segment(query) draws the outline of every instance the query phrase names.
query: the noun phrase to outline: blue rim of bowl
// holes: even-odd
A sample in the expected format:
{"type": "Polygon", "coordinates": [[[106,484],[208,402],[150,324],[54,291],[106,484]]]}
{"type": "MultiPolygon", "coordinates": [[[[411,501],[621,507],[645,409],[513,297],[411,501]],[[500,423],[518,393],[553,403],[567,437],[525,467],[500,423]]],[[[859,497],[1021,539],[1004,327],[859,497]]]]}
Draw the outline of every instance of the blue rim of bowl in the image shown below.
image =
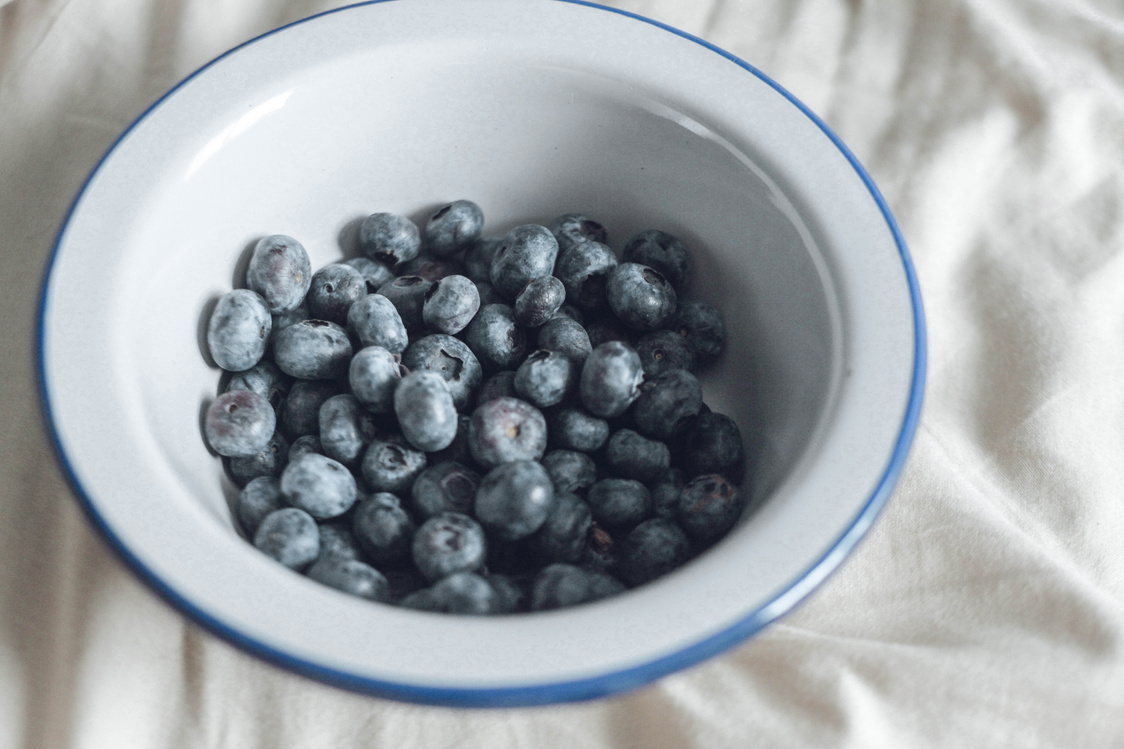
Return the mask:
{"type": "Polygon", "coordinates": [[[371,0],[320,13],[271,30],[231,49],[195,71],[154,102],[122,132],[92,169],[67,211],[48,260],[41,287],[36,342],[37,373],[42,411],[54,450],[88,518],[128,567],[161,598],[212,634],[272,664],[323,683],[366,694],[414,703],[458,707],[517,707],[581,701],[627,692],[694,665],[735,647],[798,605],[840,565],[866,534],[889,499],[907,459],[920,419],[926,375],[927,339],[923,307],[916,272],[902,233],[871,177],[837,135],[803,103],[757,68],[707,41],[663,23],[633,13],[582,0],[554,0],[613,13],[648,24],[695,43],[719,55],[759,78],[801,111],[831,140],[859,175],[885,219],[900,254],[911,297],[915,348],[910,395],[899,435],[880,481],[854,520],[822,556],[786,586],[780,594],[733,625],[698,642],[644,664],[588,678],[542,684],[487,688],[430,687],[376,680],[321,666],[278,650],[241,633],[184,599],[133,555],[100,514],[77,477],[63,447],[52,414],[45,365],[44,332],[50,281],[60,246],[75,209],[101,167],[127,136],[152,112],[187,83],[227,57],[260,40],[319,17],[394,0],[371,0]]]}

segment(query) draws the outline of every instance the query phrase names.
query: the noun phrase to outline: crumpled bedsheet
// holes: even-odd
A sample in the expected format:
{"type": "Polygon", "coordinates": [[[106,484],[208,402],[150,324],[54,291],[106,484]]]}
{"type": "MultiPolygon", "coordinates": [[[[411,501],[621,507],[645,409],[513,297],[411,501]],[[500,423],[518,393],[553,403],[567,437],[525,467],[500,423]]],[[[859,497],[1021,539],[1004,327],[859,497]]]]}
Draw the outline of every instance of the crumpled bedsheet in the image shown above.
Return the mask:
{"type": "Polygon", "coordinates": [[[895,214],[915,260],[928,317],[929,363],[925,408],[909,462],[885,512],[851,559],[797,610],[745,644],[709,662],[620,697],[559,707],[473,711],[398,704],[340,691],[268,666],[193,626],[138,582],[93,532],[70,493],[47,442],[37,400],[33,358],[39,284],[56,233],[74,194],[106,148],[160,94],[209,59],[258,34],[337,4],[307,0],[11,0],[0,14],[0,749],[55,747],[707,747],[1124,747],[1124,51],[1124,5],[1106,0],[619,0],[607,3],[697,34],[761,68],[822,116],[868,168],[895,214]]]}

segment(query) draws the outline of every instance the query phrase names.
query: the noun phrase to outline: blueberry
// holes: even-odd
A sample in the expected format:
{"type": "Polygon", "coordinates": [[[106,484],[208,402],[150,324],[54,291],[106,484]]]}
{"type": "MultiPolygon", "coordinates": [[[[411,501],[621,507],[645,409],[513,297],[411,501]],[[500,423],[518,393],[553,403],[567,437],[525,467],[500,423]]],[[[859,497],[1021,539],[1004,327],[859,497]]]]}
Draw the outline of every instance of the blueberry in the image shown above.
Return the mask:
{"type": "Polygon", "coordinates": [[[480,405],[496,398],[505,397],[518,397],[514,385],[515,371],[509,370],[503,370],[494,374],[484,381],[477,395],[476,406],[480,405]]]}
{"type": "Polygon", "coordinates": [[[399,315],[400,320],[408,334],[413,335],[424,329],[423,312],[425,294],[432,282],[417,275],[404,275],[396,278],[392,281],[380,287],[377,293],[387,298],[392,303],[399,315]]]}
{"type": "Polygon", "coordinates": [[[691,537],[701,541],[712,541],[723,535],[735,524],[744,507],[744,501],[737,487],[719,474],[706,474],[694,478],[685,485],[679,497],[676,518],[679,524],[691,537]]]}
{"type": "Polygon", "coordinates": [[[604,244],[608,244],[608,232],[602,224],[587,216],[579,213],[569,213],[560,216],[553,220],[548,227],[558,241],[560,253],[575,245],[590,241],[604,244]]]}
{"type": "Polygon", "coordinates": [[[354,464],[375,436],[376,428],[370,416],[356,397],[350,394],[339,394],[328,399],[322,404],[319,414],[319,437],[324,455],[346,465],[354,464]]]}
{"type": "Polygon", "coordinates": [[[644,378],[639,356],[630,346],[616,341],[610,341],[595,348],[585,361],[580,378],[580,394],[582,403],[591,414],[603,418],[614,418],[624,413],[640,393],[639,387],[644,378]]]}
{"type": "Polygon", "coordinates": [[[532,590],[531,607],[532,611],[540,611],[564,608],[599,600],[625,592],[625,587],[622,583],[606,573],[585,569],[570,564],[556,563],[546,567],[536,576],[532,590]]]}
{"type": "Polygon", "coordinates": [[[480,283],[487,283],[490,287],[491,266],[495,253],[503,241],[499,238],[489,237],[480,237],[471,247],[467,249],[464,258],[467,276],[475,282],[480,283]]]}
{"type": "Polygon", "coordinates": [[[458,414],[456,435],[452,443],[442,450],[428,454],[428,459],[430,463],[455,462],[467,465],[473,462],[468,444],[468,436],[471,420],[470,416],[463,414],[458,414]]]}
{"type": "Polygon", "coordinates": [[[397,568],[391,567],[385,568],[383,572],[388,581],[390,587],[389,598],[390,602],[400,605],[406,597],[427,587],[427,581],[410,566],[397,568]]]}
{"type": "Polygon", "coordinates": [[[653,512],[656,517],[674,519],[676,515],[679,496],[688,478],[682,469],[672,466],[659,480],[649,486],[653,504],[653,512]]]}
{"type": "Polygon", "coordinates": [[[354,302],[348,312],[347,327],[356,335],[362,346],[379,346],[394,354],[400,354],[407,347],[409,340],[406,328],[397,309],[388,297],[381,294],[367,294],[354,302]]]}
{"type": "Polygon", "coordinates": [[[610,315],[588,322],[586,326],[586,331],[592,347],[595,348],[606,342],[616,341],[632,345],[632,333],[615,317],[610,315]]]}
{"type": "Polygon", "coordinates": [[[370,215],[360,225],[358,235],[360,250],[369,258],[392,267],[399,263],[408,261],[417,256],[421,243],[419,230],[411,220],[402,215],[384,212],[370,215]]]}
{"type": "Polygon", "coordinates": [[[643,484],[636,480],[619,478],[607,478],[596,482],[589,489],[587,499],[595,519],[599,522],[611,527],[616,526],[631,526],[642,521],[652,514],[652,503],[649,491],[643,484]]]}
{"type": "Polygon", "coordinates": [[[352,531],[357,542],[366,555],[376,564],[394,563],[408,556],[416,529],[414,523],[400,505],[399,499],[391,493],[377,492],[358,504],[352,518],[352,531]]]}
{"type": "Polygon", "coordinates": [[[318,436],[309,434],[300,436],[291,443],[288,452],[288,460],[292,461],[304,454],[311,452],[316,453],[323,454],[323,449],[318,436]]]}
{"type": "Polygon", "coordinates": [[[566,290],[558,278],[548,275],[530,281],[517,295],[513,305],[516,322],[530,328],[540,327],[556,314],[566,299],[566,290]]]}
{"type": "Polygon", "coordinates": [[[554,489],[550,476],[541,464],[532,460],[519,460],[501,464],[488,472],[480,482],[475,501],[475,514],[481,525],[500,539],[512,541],[528,537],[541,527],[552,509],[554,501],[554,489]]]}
{"type": "Polygon", "coordinates": [[[622,255],[624,261],[648,266],[660,272],[679,293],[685,292],[692,278],[692,260],[687,246],[675,236],[659,230],[648,230],[640,233],[631,238],[623,248],[622,255]]]}
{"type": "Polygon", "coordinates": [[[269,342],[272,328],[272,318],[264,299],[255,292],[247,289],[238,289],[225,293],[219,300],[208,323],[207,336],[208,349],[215,363],[224,370],[237,372],[249,369],[260,361],[269,342]]]}
{"type": "Polygon", "coordinates": [[[464,410],[470,403],[473,391],[480,385],[483,377],[482,367],[477,357],[469,347],[462,341],[449,335],[437,333],[429,335],[414,341],[403,354],[402,362],[410,372],[428,371],[436,373],[444,379],[457,410],[464,410]]]}
{"type": "Polygon", "coordinates": [[[515,323],[513,308],[504,304],[491,304],[481,308],[477,315],[464,330],[465,341],[478,357],[484,367],[491,370],[508,369],[517,366],[524,356],[527,348],[526,334],[522,328],[515,323]]]}
{"type": "Polygon", "coordinates": [[[506,234],[494,256],[491,269],[491,281],[497,292],[507,299],[514,299],[529,281],[552,274],[559,245],[549,230],[541,226],[528,224],[516,227],[506,234]]]}
{"type": "Polygon", "coordinates": [[[249,369],[235,374],[230,380],[226,388],[227,391],[238,390],[250,390],[262,396],[276,409],[280,407],[291,385],[291,380],[281,372],[279,368],[269,359],[264,359],[249,369]]]}
{"type": "Polygon", "coordinates": [[[441,373],[425,370],[408,373],[396,389],[394,397],[394,409],[401,429],[408,442],[422,452],[434,452],[448,447],[453,441],[457,433],[458,416],[449,387],[441,373]]]}
{"type": "Polygon", "coordinates": [[[357,541],[347,525],[341,522],[326,522],[319,524],[320,550],[319,560],[322,560],[329,556],[335,556],[345,559],[361,560],[361,551],[357,541]]]}
{"type": "Polygon", "coordinates": [[[491,304],[504,303],[503,299],[495,290],[491,283],[486,281],[478,281],[474,280],[480,299],[480,308],[491,304]]]}
{"type": "Polygon", "coordinates": [[[470,452],[477,464],[490,469],[502,463],[524,460],[537,460],[542,457],[546,446],[546,422],[541,412],[530,404],[517,398],[502,397],[480,404],[472,414],[468,436],[470,452]]]}
{"type": "Polygon", "coordinates": [[[581,560],[581,565],[586,568],[605,572],[615,570],[619,563],[619,548],[612,534],[594,520],[587,537],[586,544],[581,560]]]}
{"type": "Polygon", "coordinates": [[[519,581],[507,575],[497,574],[489,574],[484,578],[492,587],[495,592],[495,599],[490,613],[499,614],[505,614],[526,611],[529,606],[529,586],[521,585],[519,581]]]}
{"type": "Polygon", "coordinates": [[[472,572],[461,572],[443,578],[430,587],[412,593],[401,600],[402,607],[423,611],[465,615],[485,615],[503,613],[508,603],[507,599],[502,599],[493,585],[485,578],[472,572]]]}
{"type": "Polygon", "coordinates": [[[328,519],[340,516],[352,507],[358,496],[357,486],[354,478],[345,466],[336,460],[314,453],[308,453],[287,464],[279,479],[282,493],[289,505],[302,509],[316,519],[328,519]]]}
{"type": "Polygon", "coordinates": [[[697,352],[700,362],[715,358],[725,349],[726,335],[724,322],[716,307],[706,302],[690,300],[680,304],[670,327],[678,332],[692,344],[697,352]]]}
{"type": "Polygon", "coordinates": [[[578,495],[571,493],[558,493],[556,489],[554,506],[541,528],[529,538],[531,546],[539,557],[551,562],[566,562],[576,564],[580,562],[585,552],[588,534],[592,526],[592,514],[588,505],[578,495]]]}
{"type": "Polygon", "coordinates": [[[398,275],[402,276],[411,275],[419,276],[429,283],[435,282],[454,275],[466,276],[467,270],[464,263],[454,258],[440,258],[427,254],[422,254],[396,269],[398,275]]]}
{"type": "Polygon", "coordinates": [[[284,235],[272,235],[263,238],[255,245],[246,273],[246,283],[248,288],[258,293],[263,299],[272,315],[292,311],[301,305],[310,287],[312,277],[310,261],[304,246],[294,238],[284,235]]]}
{"type": "Polygon", "coordinates": [[[293,384],[280,410],[280,417],[283,429],[290,440],[307,435],[319,435],[319,411],[323,403],[329,398],[341,392],[339,385],[335,381],[325,380],[299,380],[293,384]]]}
{"type": "Polygon", "coordinates": [[[334,322],[311,319],[291,325],[279,333],[274,344],[274,359],[278,366],[285,374],[302,379],[328,379],[340,377],[346,373],[352,356],[352,346],[345,330],[334,322]]]}
{"type": "Polygon", "coordinates": [[[645,381],[640,388],[641,393],[632,406],[632,418],[637,430],[646,436],[663,440],[670,439],[690,426],[702,407],[702,389],[697,377],[685,370],[675,370],[645,381]]]}
{"type": "Polygon", "coordinates": [[[628,584],[634,586],[641,585],[664,575],[686,562],[690,554],[690,543],[684,531],[670,519],[652,518],[641,523],[629,532],[622,541],[619,574],[628,584]]]}
{"type": "Polygon", "coordinates": [[[372,601],[384,602],[389,599],[389,582],[379,571],[362,561],[331,555],[319,559],[308,569],[307,574],[309,578],[340,591],[372,601]]]}
{"type": "Polygon", "coordinates": [[[349,310],[352,304],[367,293],[366,281],[360,272],[353,267],[344,263],[333,263],[319,269],[313,275],[307,298],[310,314],[317,319],[326,320],[342,325],[346,324],[349,310]]]}
{"type": "Polygon", "coordinates": [[[564,317],[555,317],[550,320],[539,329],[537,339],[537,348],[561,353],[569,357],[577,364],[581,365],[592,351],[592,347],[589,336],[580,323],[572,319],[564,317]]]}
{"type": "Polygon", "coordinates": [[[597,481],[597,467],[592,458],[584,453],[567,450],[553,450],[543,456],[541,463],[550,476],[556,493],[564,494],[569,493],[584,493],[597,481]]]}
{"type": "Polygon", "coordinates": [[[319,554],[319,534],[315,520],[306,512],[294,507],[287,507],[272,512],[262,520],[254,537],[254,546],[272,558],[291,569],[300,570],[313,562],[319,554]]]}
{"type": "Polygon", "coordinates": [[[276,415],[274,409],[262,396],[248,390],[236,390],[220,394],[207,409],[204,419],[204,431],[207,442],[216,453],[233,458],[254,456],[267,448],[276,428],[276,415]]]}
{"type": "Polygon", "coordinates": [[[567,318],[579,324],[584,326],[585,318],[585,313],[572,304],[568,303],[564,303],[559,309],[552,319],[560,317],[567,318]]]}
{"type": "Polygon", "coordinates": [[[269,345],[273,345],[279,333],[286,328],[293,324],[310,319],[310,314],[306,306],[302,305],[291,311],[272,315],[272,329],[270,336],[269,345]]]}
{"type": "Polygon", "coordinates": [[[673,287],[658,271],[643,265],[625,262],[619,265],[608,274],[606,286],[606,295],[609,305],[615,316],[629,328],[643,332],[662,328],[676,312],[677,296],[673,287]]]}
{"type": "Polygon", "coordinates": [[[573,245],[561,251],[557,260],[554,273],[565,287],[568,301],[582,310],[589,312],[599,312],[607,309],[607,277],[619,264],[616,255],[604,244],[594,240],[573,245]]]}
{"type": "Polygon", "coordinates": [[[740,481],[744,474],[746,456],[740,431],[736,423],[730,417],[720,414],[709,412],[700,414],[688,431],[683,458],[685,468],[689,475],[716,473],[726,476],[736,481],[740,481]]]}
{"type": "Polygon", "coordinates": [[[621,429],[612,434],[605,448],[605,459],[607,463],[617,475],[647,483],[658,481],[668,470],[670,463],[670,451],[666,444],[657,440],[649,439],[630,429],[621,429]]]}
{"type": "Polygon", "coordinates": [[[557,405],[562,402],[573,389],[576,378],[576,368],[572,360],[567,356],[558,352],[541,349],[530,354],[516,371],[513,383],[517,394],[524,399],[541,408],[557,405]]]}
{"type": "Polygon", "coordinates": [[[462,275],[450,275],[432,283],[425,293],[422,314],[425,327],[435,332],[453,335],[463,330],[477,313],[480,306],[479,292],[475,284],[468,278],[462,275]]]}
{"type": "Polygon", "coordinates": [[[468,249],[481,237],[484,221],[483,212],[477,204],[469,200],[456,200],[442,207],[431,216],[426,224],[424,234],[426,248],[434,255],[440,257],[447,257],[468,249]]]}
{"type": "Polygon", "coordinates": [[[465,514],[453,512],[445,512],[429,518],[417,529],[412,544],[412,555],[416,568],[431,582],[459,572],[474,572],[483,566],[487,549],[484,531],[476,520],[465,514]]]}
{"type": "Polygon", "coordinates": [[[638,340],[635,347],[640,358],[645,374],[649,377],[655,377],[679,369],[694,372],[697,366],[697,356],[694,348],[685,337],[674,331],[665,329],[647,333],[638,340]]]}
{"type": "Polygon", "coordinates": [[[394,270],[384,263],[361,256],[345,260],[346,264],[356,269],[364,279],[367,294],[375,294],[380,287],[394,279],[395,275],[394,270]]]}
{"type": "Polygon", "coordinates": [[[255,478],[267,476],[279,477],[288,460],[289,446],[288,440],[278,431],[277,430],[262,450],[253,456],[229,458],[228,466],[229,474],[236,484],[243,486],[255,478]]]}
{"type": "Polygon", "coordinates": [[[239,495],[236,505],[236,512],[239,522],[249,538],[253,538],[262,520],[272,512],[285,506],[278,479],[271,476],[262,476],[248,482],[239,495]]]}
{"type": "Polygon", "coordinates": [[[367,485],[372,491],[379,492],[406,493],[428,463],[424,453],[409,446],[386,440],[374,439],[370,444],[362,460],[361,467],[362,475],[367,485]]]}
{"type": "Polygon", "coordinates": [[[479,474],[461,464],[454,462],[444,462],[431,465],[419,474],[411,489],[412,506],[420,516],[428,518],[446,512],[467,514],[472,512],[476,494],[481,478],[479,474]]]}
{"type": "Polygon", "coordinates": [[[381,346],[367,346],[355,354],[349,366],[349,383],[354,397],[373,413],[384,414],[393,412],[394,394],[402,378],[402,366],[397,357],[381,346]]]}

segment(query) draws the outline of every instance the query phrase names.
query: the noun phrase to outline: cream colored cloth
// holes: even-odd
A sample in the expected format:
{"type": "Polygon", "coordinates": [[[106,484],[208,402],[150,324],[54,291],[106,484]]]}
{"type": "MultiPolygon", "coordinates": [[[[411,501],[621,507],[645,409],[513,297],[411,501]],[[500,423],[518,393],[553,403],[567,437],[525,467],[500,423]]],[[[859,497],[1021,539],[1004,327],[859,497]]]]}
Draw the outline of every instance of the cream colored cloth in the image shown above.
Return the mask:
{"type": "Polygon", "coordinates": [[[143,587],[94,535],[62,480],[41,424],[33,373],[33,333],[41,273],[67,205],[103,151],[148,104],[198,65],[252,36],[334,5],[310,0],[15,0],[0,9],[0,654],[0,749],[55,747],[708,747],[1124,747],[1124,26],[1124,4],[1105,0],[620,0],[610,3],[702,36],[761,68],[825,118],[871,172],[900,223],[916,263],[927,310],[930,349],[927,403],[910,461],[889,507],[853,558],[800,608],[759,637],[712,661],[619,698],[551,708],[463,711],[403,705],[342,692],[267,666],[196,628],[143,587]]]}

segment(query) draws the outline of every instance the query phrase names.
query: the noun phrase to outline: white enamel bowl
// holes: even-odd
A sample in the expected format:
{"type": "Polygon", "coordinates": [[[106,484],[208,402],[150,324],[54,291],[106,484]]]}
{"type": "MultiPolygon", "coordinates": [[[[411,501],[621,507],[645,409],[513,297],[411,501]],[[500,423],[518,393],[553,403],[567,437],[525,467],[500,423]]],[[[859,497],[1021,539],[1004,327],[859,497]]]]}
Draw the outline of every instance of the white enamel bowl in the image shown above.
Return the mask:
{"type": "Polygon", "coordinates": [[[42,296],[40,359],[44,411],[77,495],[108,543],[163,597],[209,631],[284,668],[351,689],[405,700],[460,705],[536,704],[589,698],[636,687],[725,650],[792,608],[840,563],[872,523],[893,488],[917,423],[924,375],[924,330],[918,289],[904,243],[870,179],[837,138],[802,105],[751,66],[697,39],[640,18],[581,3],[552,0],[401,0],[349,7],[288,26],[230,52],[188,78],[146,112],[103,158],[78,197],[58,238],[42,296]],[[614,248],[638,230],[660,228],[680,236],[697,252],[696,296],[718,304],[730,330],[729,352],[704,381],[707,402],[737,419],[757,455],[755,475],[743,487],[754,508],[718,547],[666,578],[608,601],[555,613],[478,618],[419,613],[361,601],[308,580],[271,561],[238,536],[230,509],[231,488],[200,437],[200,414],[220,379],[201,352],[200,333],[209,304],[233,285],[247,246],[266,233],[287,233],[302,240],[317,268],[349,251],[356,220],[378,210],[422,217],[437,204],[470,197],[485,210],[488,234],[573,211],[594,215],[609,228],[614,248]]]}

